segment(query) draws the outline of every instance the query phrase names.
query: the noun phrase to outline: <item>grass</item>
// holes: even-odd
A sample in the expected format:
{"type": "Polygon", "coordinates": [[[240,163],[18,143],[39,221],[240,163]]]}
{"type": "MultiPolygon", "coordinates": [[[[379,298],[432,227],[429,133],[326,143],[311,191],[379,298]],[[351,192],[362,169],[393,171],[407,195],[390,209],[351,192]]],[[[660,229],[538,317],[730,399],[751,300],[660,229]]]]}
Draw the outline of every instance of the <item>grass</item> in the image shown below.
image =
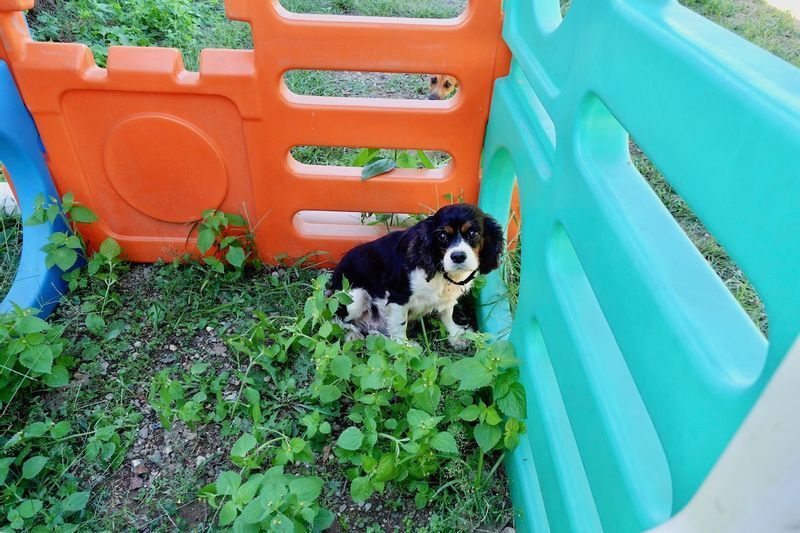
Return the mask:
{"type": "Polygon", "coordinates": [[[682,4],[777,56],[800,68],[800,23],[789,14],[775,9],[763,0],[679,0],[682,4]]]}
{"type": "Polygon", "coordinates": [[[0,214],[0,300],[5,297],[15,277],[20,257],[22,245],[22,233],[21,222],[19,217],[0,214]]]}
{"type": "MultiPolygon", "coordinates": [[[[176,376],[199,364],[208,364],[208,379],[226,376],[219,392],[222,398],[235,396],[247,374],[226,341],[252,329],[255,310],[277,317],[300,316],[317,272],[297,267],[249,270],[243,279],[224,279],[195,264],[136,265],[121,274],[114,303],[100,334],[89,320],[105,287],[94,280],[68,295],[51,320],[69,339],[69,355],[77,361],[70,386],[53,391],[36,389],[1,414],[0,444],[7,444],[13,432],[42,420],[68,422],[76,436],[40,451],[59,464],[61,474],[49,480],[45,490],[54,494],[79,488],[93,493],[81,527],[86,530],[212,530],[218,513],[198,498],[197,489],[213,481],[220,469],[231,468],[228,450],[248,425],[241,419],[192,427],[180,421],[165,429],[147,399],[152,382],[160,372],[176,376]],[[113,428],[114,439],[107,459],[90,461],[92,443],[100,427],[113,428]]],[[[182,47],[189,68],[196,68],[198,51],[205,46],[248,48],[252,45],[247,26],[225,21],[221,1],[153,0],[120,2],[121,9],[108,9],[109,1],[75,0],[67,2],[41,1],[28,17],[36,38],[87,41],[102,64],[106,45],[125,42],[182,47]],[[170,16],[149,18],[158,26],[146,31],[133,31],[147,5],[170,16]]],[[[338,531],[406,531],[499,530],[512,523],[512,512],[501,467],[479,491],[462,482],[470,472],[448,472],[454,483],[422,511],[406,495],[392,490],[359,506],[340,494],[347,489],[343,471],[333,468],[320,473],[326,480],[324,503],[335,512],[338,531]]],[[[764,309],[745,277],[650,162],[633,144],[632,161],[756,323],[766,332],[764,309]]],[[[684,0],[686,5],[797,65],[800,40],[796,23],[760,2],[748,0],[684,0]]],[[[416,98],[424,96],[425,81],[421,76],[297,71],[287,74],[287,84],[297,93],[321,95],[376,96],[416,98]]],[[[373,0],[284,0],[290,10],[319,13],[451,17],[462,9],[465,1],[373,0]]],[[[302,356],[263,404],[265,418],[284,428],[287,411],[303,409],[302,385],[310,369],[302,356]]],[[[6,291],[16,270],[20,246],[20,219],[0,217],[0,292],[6,291]]],[[[349,164],[356,152],[337,148],[304,147],[294,154],[303,162],[331,165],[349,164]]],[[[436,321],[427,321],[417,334],[429,351],[448,356],[459,356],[443,342],[436,321]]],[[[510,255],[504,272],[514,307],[516,303],[520,256],[518,250],[510,255]]]]}

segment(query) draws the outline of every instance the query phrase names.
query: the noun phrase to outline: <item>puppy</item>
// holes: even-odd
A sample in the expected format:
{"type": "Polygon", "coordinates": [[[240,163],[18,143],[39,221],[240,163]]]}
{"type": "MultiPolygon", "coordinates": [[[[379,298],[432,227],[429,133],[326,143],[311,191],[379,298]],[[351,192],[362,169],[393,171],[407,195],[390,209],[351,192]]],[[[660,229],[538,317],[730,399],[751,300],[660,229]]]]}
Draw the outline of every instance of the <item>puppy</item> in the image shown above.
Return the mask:
{"type": "Polygon", "coordinates": [[[418,319],[432,312],[437,313],[447,331],[450,344],[455,347],[465,347],[469,342],[462,336],[469,330],[453,321],[453,311],[458,299],[471,290],[475,276],[479,273],[484,274],[498,268],[504,244],[504,238],[501,226],[476,206],[461,204],[444,207],[428,218],[405,230],[390,233],[372,242],[355,247],[345,255],[333,272],[332,287],[334,291],[342,290],[344,278],[349,281],[352,303],[338,310],[338,315],[347,330],[357,337],[375,333],[401,340],[406,340],[408,321],[418,319]]]}
{"type": "Polygon", "coordinates": [[[442,74],[434,74],[429,79],[429,91],[428,100],[442,100],[446,99],[455,92],[458,86],[458,80],[454,77],[442,74]]]}

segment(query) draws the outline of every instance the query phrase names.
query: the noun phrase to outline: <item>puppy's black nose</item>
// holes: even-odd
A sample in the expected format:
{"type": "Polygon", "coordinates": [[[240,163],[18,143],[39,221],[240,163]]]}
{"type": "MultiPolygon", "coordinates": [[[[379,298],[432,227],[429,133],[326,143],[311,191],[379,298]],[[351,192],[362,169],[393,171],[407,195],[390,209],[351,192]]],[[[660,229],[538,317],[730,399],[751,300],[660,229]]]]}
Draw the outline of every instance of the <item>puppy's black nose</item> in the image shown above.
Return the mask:
{"type": "Polygon", "coordinates": [[[431,100],[440,100],[439,96],[436,94],[429,94],[428,98],[426,99],[431,100]]]}
{"type": "Polygon", "coordinates": [[[451,254],[451,259],[454,263],[459,264],[463,263],[466,261],[467,255],[465,252],[461,251],[456,251],[451,254]]]}

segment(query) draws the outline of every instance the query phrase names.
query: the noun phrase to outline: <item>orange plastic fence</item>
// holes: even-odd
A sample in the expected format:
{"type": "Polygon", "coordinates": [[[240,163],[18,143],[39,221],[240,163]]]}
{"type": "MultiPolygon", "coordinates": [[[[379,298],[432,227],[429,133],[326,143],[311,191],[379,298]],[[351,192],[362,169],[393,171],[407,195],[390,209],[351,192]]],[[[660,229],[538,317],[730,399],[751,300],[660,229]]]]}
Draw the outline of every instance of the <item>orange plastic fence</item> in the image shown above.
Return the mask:
{"type": "Polygon", "coordinates": [[[88,240],[95,245],[110,235],[119,241],[132,261],[151,261],[184,253],[192,224],[204,209],[215,208],[246,214],[256,227],[256,243],[265,261],[283,252],[295,258],[311,251],[329,251],[335,260],[363,236],[336,225],[312,234],[300,230],[310,226],[295,216],[304,211],[417,213],[446,203],[447,194],[472,202],[477,199],[481,153],[494,79],[508,72],[509,53],[501,38],[501,0],[471,0],[465,12],[456,19],[434,20],[301,15],[288,12],[275,0],[225,0],[228,18],[251,23],[255,50],[202,50],[198,73],[184,70],[181,53],[175,49],[111,47],[106,68],[99,68],[85,45],[34,42],[20,12],[33,6],[33,0],[0,0],[0,57],[6,57],[42,137],[59,192],[73,191],[77,199],[96,211],[102,221],[84,229],[88,240]],[[296,96],[284,85],[283,74],[290,69],[338,70],[453,74],[460,82],[459,94],[448,102],[296,96]],[[435,171],[400,170],[362,183],[358,169],[309,166],[296,162],[289,153],[297,144],[443,150],[454,156],[451,166],[435,171]]]}

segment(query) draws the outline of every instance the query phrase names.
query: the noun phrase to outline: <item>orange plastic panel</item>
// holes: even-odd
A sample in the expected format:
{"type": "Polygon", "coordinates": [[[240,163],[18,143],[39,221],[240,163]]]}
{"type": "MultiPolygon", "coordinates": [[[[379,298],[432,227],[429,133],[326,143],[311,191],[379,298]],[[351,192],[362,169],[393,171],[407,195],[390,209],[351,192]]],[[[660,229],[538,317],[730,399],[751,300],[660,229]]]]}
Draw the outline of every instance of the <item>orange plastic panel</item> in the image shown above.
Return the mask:
{"type": "Polygon", "coordinates": [[[363,237],[349,232],[300,233],[294,220],[301,211],[421,213],[446,202],[447,194],[476,202],[479,185],[480,159],[494,78],[507,74],[509,54],[501,38],[501,0],[472,0],[464,14],[453,20],[437,20],[299,15],[284,10],[277,0],[227,0],[228,17],[251,23],[255,51],[203,50],[198,73],[185,71],[180,53],[174,49],[111,47],[106,70],[97,66],[88,48],[82,45],[32,42],[19,10],[30,6],[25,0],[0,0],[0,57],[7,57],[24,99],[39,128],[59,192],[69,191],[99,214],[101,222],[85,229],[89,242],[96,245],[109,235],[119,240],[131,260],[150,261],[186,252],[190,229],[204,209],[217,208],[246,215],[256,228],[256,240],[263,259],[270,262],[281,253],[295,258],[313,251],[328,251],[334,260],[363,237]],[[445,102],[295,96],[283,85],[282,74],[292,69],[449,73],[461,80],[458,96],[445,102]],[[296,164],[288,155],[295,145],[364,146],[405,149],[423,147],[450,152],[454,163],[438,176],[401,170],[362,183],[357,168],[337,169],[296,164]]]}

